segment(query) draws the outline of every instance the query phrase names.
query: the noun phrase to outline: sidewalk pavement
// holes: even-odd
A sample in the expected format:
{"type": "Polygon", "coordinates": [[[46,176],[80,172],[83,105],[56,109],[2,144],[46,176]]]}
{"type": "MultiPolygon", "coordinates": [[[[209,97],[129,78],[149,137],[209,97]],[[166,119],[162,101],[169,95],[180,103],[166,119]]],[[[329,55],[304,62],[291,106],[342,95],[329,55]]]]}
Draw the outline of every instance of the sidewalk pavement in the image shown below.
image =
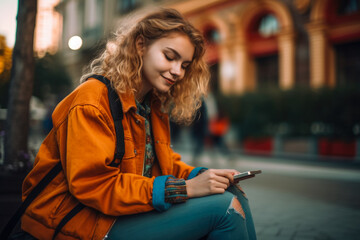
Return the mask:
{"type": "MultiPolygon", "coordinates": [[[[244,181],[240,183],[244,189],[249,199],[254,219],[258,239],[269,240],[275,239],[282,240],[360,240],[360,169],[357,164],[326,162],[297,161],[267,157],[240,155],[231,156],[226,158],[211,151],[197,159],[196,165],[212,168],[234,168],[241,171],[262,169],[263,173],[255,177],[244,181]]],[[[192,155],[180,151],[185,161],[190,161],[192,155]]]]}
{"type": "MultiPolygon", "coordinates": [[[[234,168],[242,170],[262,169],[263,173],[253,178],[246,180],[241,183],[246,192],[249,199],[259,240],[300,240],[304,239],[311,240],[360,240],[360,169],[357,165],[323,162],[293,161],[282,159],[241,155],[233,155],[227,159],[212,153],[204,154],[195,164],[212,168],[234,168]]],[[[0,230],[20,204],[21,183],[24,175],[7,175],[0,172],[0,230]]],[[[185,162],[189,162],[191,157],[189,153],[180,151],[185,162]]]]}

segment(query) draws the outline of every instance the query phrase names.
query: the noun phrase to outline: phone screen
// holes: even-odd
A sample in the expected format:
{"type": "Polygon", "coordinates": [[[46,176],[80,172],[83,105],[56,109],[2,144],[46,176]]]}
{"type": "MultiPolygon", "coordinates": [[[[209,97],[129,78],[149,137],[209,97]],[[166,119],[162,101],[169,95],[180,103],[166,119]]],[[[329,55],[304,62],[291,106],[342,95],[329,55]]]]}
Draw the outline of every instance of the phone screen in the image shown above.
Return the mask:
{"type": "Polygon", "coordinates": [[[253,177],[257,174],[259,174],[263,171],[259,170],[256,170],[252,171],[248,171],[244,172],[234,175],[234,180],[239,181],[239,180],[243,180],[248,178],[253,177]]]}

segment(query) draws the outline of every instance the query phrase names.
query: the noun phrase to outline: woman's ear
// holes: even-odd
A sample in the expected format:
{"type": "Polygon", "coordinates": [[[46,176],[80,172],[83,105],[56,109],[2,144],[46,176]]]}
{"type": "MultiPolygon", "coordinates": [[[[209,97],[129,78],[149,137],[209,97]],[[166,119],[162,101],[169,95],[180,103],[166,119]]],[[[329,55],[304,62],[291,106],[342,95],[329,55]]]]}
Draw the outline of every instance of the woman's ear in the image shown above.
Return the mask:
{"type": "Polygon", "coordinates": [[[136,48],[139,55],[142,56],[144,52],[145,46],[145,41],[143,36],[138,36],[136,39],[136,48]]]}

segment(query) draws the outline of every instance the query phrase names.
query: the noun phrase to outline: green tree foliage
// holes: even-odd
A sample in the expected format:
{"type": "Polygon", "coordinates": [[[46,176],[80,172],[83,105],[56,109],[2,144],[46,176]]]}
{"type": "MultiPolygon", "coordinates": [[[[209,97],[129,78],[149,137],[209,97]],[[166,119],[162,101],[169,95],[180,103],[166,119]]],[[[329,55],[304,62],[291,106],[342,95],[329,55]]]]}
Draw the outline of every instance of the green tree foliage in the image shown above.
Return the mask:
{"type": "Polygon", "coordinates": [[[0,106],[1,108],[5,108],[7,106],[8,98],[10,75],[12,63],[12,49],[7,46],[6,43],[6,39],[4,36],[0,35],[0,106]]]}
{"type": "Polygon", "coordinates": [[[53,94],[57,96],[57,98],[61,98],[67,94],[70,89],[72,84],[71,79],[64,66],[60,56],[47,54],[45,57],[36,60],[35,71],[34,87],[33,91],[33,95],[44,101],[49,94],[53,94]]]}
{"type": "MultiPolygon", "coordinates": [[[[45,57],[36,59],[35,68],[35,73],[33,95],[44,101],[48,94],[52,94],[56,95],[58,99],[60,99],[67,94],[72,86],[71,79],[69,75],[66,71],[62,61],[58,55],[53,55],[47,54],[45,57]]],[[[5,42],[4,44],[0,43],[0,65],[4,66],[0,72],[0,106],[6,109],[8,101],[10,80],[11,62],[11,56],[12,50],[6,47],[5,42]]],[[[0,35],[0,41],[2,40],[0,35]]]]}
{"type": "Polygon", "coordinates": [[[314,135],[340,139],[347,139],[355,137],[354,127],[360,124],[360,86],[339,86],[335,88],[325,88],[316,90],[308,88],[296,88],[285,91],[278,89],[273,89],[261,90],[254,92],[250,92],[240,96],[219,96],[219,106],[229,114],[233,124],[239,127],[239,137],[260,137],[273,136],[280,133],[289,136],[309,136],[314,135]]]}

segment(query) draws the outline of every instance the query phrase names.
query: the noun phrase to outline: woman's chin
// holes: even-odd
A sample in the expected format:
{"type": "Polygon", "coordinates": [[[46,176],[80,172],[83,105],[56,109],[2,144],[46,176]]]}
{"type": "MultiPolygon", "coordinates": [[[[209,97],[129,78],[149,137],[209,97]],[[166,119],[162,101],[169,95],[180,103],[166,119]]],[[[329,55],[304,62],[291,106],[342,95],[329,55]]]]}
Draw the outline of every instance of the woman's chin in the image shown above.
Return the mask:
{"type": "Polygon", "coordinates": [[[157,90],[158,91],[162,93],[165,93],[169,91],[171,87],[172,86],[166,85],[164,85],[158,88],[156,88],[157,90]]]}

